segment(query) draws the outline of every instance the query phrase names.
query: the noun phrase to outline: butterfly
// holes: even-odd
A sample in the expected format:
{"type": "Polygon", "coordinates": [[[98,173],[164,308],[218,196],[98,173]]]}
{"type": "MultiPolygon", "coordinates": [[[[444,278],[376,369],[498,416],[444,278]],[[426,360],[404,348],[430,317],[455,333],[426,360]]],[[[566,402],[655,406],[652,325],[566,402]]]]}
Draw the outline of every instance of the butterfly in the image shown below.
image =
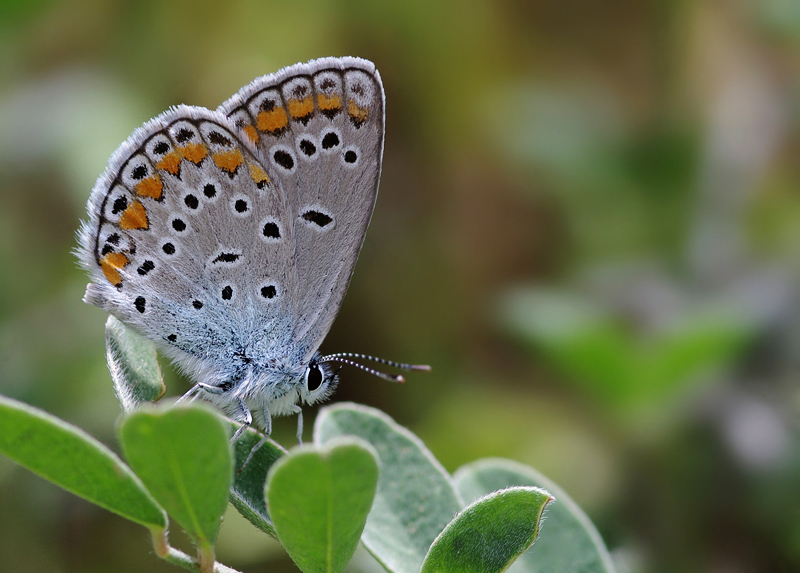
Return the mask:
{"type": "Polygon", "coordinates": [[[91,278],[83,300],[105,310],[152,341],[195,382],[184,398],[202,397],[242,424],[233,439],[253,423],[270,433],[274,416],[298,414],[298,439],[302,434],[302,404],[314,404],[329,397],[339,378],[333,364],[351,364],[389,380],[404,380],[354,362],[353,358],[370,359],[411,371],[430,369],[349,353],[322,355],[318,350],[336,317],[351,278],[376,201],[384,146],[384,91],[378,71],[368,60],[348,57],[311,60],[256,79],[214,110],[184,105],[174,107],[142,125],[116,150],[94,187],[88,203],[89,220],[80,227],[78,257],[91,278]]]}

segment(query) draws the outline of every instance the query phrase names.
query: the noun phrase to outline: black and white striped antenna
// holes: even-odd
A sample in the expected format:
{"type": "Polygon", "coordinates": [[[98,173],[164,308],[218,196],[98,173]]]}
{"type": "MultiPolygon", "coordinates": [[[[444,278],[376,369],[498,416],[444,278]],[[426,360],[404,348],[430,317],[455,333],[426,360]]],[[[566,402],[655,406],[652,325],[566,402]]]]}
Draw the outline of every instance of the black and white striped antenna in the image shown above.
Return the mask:
{"type": "Polygon", "coordinates": [[[372,361],[387,365],[396,368],[409,371],[431,371],[430,365],[415,365],[397,362],[363,354],[353,353],[337,353],[324,356],[317,360],[319,363],[330,362],[337,362],[356,367],[378,377],[391,382],[403,383],[406,379],[401,375],[393,375],[382,372],[354,361],[352,358],[372,361]]]}

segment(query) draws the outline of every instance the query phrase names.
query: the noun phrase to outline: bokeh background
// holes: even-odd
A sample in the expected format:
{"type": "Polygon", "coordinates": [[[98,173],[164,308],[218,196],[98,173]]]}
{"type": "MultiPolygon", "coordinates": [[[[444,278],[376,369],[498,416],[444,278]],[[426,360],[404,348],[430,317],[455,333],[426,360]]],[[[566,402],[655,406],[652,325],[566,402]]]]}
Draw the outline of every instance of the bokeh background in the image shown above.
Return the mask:
{"type": "MultiPolygon", "coordinates": [[[[134,128],[171,105],[185,103],[214,108],[253,78],[299,61],[330,55],[357,55],[374,60],[387,92],[387,130],[382,185],[372,224],[344,306],[322,350],[362,352],[433,365],[433,373],[411,375],[403,387],[348,369],[334,398],[377,406],[419,434],[449,471],[483,456],[504,456],[532,465],[563,486],[595,521],[621,571],[800,571],[800,56],[800,4],[793,0],[453,0],[260,2],[256,1],[10,0],[0,2],[0,392],[45,409],[89,431],[118,451],[114,427],[119,412],[104,363],[104,313],[80,302],[86,282],[70,251],[91,188],[111,153],[134,128]]],[[[37,572],[176,571],[153,556],[146,530],[78,499],[0,458],[0,570],[37,572]]],[[[251,572],[297,571],[275,544],[230,511],[217,547],[221,562],[251,572]]],[[[276,427],[276,439],[291,446],[295,420],[284,419],[276,427]]],[[[172,395],[188,385],[164,365],[172,395]]],[[[350,571],[375,570],[362,554],[350,571]]],[[[176,527],[173,542],[187,547],[176,527]]]]}

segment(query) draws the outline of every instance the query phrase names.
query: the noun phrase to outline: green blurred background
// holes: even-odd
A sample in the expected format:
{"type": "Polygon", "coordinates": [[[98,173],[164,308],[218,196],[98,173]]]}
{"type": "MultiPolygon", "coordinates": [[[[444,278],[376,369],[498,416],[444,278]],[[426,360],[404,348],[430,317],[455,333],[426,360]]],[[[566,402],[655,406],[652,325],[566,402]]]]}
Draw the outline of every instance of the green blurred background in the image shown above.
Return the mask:
{"type": "MultiPolygon", "coordinates": [[[[485,455],[507,457],[532,465],[563,486],[595,521],[622,571],[800,571],[800,275],[800,4],[795,0],[535,0],[212,2],[14,0],[0,6],[0,392],[64,417],[118,450],[114,427],[119,412],[104,363],[103,312],[80,302],[87,280],[70,254],[90,190],[112,151],[142,122],[178,102],[214,108],[254,77],[319,56],[358,55],[376,62],[387,93],[387,130],[382,185],[372,224],[344,306],[322,350],[362,352],[433,365],[432,374],[411,374],[404,386],[388,384],[351,368],[333,398],[378,406],[419,434],[449,471],[485,455]]],[[[153,556],[146,530],[76,498],[0,458],[0,570],[40,572],[177,571],[153,556]]],[[[250,572],[297,571],[275,543],[229,511],[219,539],[219,560],[250,572]]],[[[274,435],[287,446],[293,443],[294,419],[281,419],[274,435]]],[[[165,366],[172,395],[188,386],[165,366]]],[[[376,566],[361,554],[350,571],[374,571],[376,566]]],[[[176,527],[174,542],[188,546],[176,527]]]]}

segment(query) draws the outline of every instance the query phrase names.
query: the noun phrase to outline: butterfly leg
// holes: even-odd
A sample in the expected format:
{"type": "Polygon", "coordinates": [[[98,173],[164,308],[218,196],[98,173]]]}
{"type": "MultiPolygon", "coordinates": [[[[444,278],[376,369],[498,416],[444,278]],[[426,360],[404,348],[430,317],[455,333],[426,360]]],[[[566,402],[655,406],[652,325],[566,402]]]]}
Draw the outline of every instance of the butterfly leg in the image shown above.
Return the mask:
{"type": "Polygon", "coordinates": [[[271,435],[272,423],[271,413],[270,412],[268,406],[265,406],[262,411],[262,413],[264,420],[264,432],[266,436],[271,435]]]}
{"type": "Polygon", "coordinates": [[[297,432],[296,437],[297,435],[298,444],[302,445],[303,427],[303,415],[302,410],[300,406],[296,404],[292,406],[293,411],[297,414],[298,418],[297,428],[297,432]]]}
{"type": "Polygon", "coordinates": [[[186,399],[190,399],[190,402],[194,401],[198,396],[201,389],[201,384],[196,384],[188,391],[175,402],[176,405],[180,403],[186,399]]]}
{"type": "Polygon", "coordinates": [[[230,440],[232,443],[237,441],[242,434],[252,423],[252,415],[249,409],[241,398],[238,402],[237,408],[233,416],[234,420],[243,423],[236,431],[230,440]]]}
{"type": "Polygon", "coordinates": [[[265,427],[265,432],[263,436],[256,445],[252,448],[242,466],[238,471],[240,472],[247,466],[254,455],[266,442],[271,432],[271,423],[272,425],[271,416],[268,407],[265,406],[263,410],[264,423],[265,427]]]}
{"type": "Polygon", "coordinates": [[[250,451],[246,459],[238,471],[241,472],[249,463],[253,457],[256,452],[267,442],[268,436],[264,435],[259,441],[250,451]]]}
{"type": "Polygon", "coordinates": [[[202,392],[206,392],[210,394],[219,394],[223,392],[222,388],[202,383],[197,383],[174,403],[177,404],[188,398],[191,403],[198,398],[202,392]]]}

